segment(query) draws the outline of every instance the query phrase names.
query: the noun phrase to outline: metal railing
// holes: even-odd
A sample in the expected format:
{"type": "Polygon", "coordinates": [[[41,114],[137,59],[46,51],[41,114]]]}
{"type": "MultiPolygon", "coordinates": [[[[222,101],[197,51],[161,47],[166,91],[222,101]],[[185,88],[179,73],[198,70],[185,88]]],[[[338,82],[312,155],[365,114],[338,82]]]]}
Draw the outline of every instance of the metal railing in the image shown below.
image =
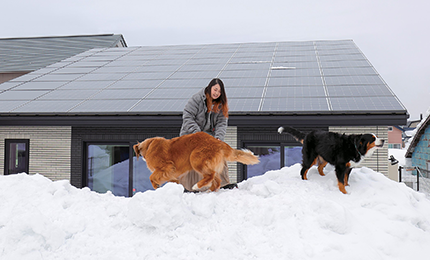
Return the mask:
{"type": "Polygon", "coordinates": [[[399,181],[404,183],[411,188],[417,191],[420,191],[427,194],[430,194],[430,172],[427,170],[423,169],[419,167],[406,167],[400,166],[398,167],[399,175],[399,181]]]}

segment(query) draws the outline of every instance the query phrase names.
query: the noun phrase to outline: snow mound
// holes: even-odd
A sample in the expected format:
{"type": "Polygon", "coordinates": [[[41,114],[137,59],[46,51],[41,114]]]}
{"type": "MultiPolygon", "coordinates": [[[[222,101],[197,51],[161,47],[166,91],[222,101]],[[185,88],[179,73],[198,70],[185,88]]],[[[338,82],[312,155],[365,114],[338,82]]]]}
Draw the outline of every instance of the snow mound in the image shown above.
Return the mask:
{"type": "Polygon", "coordinates": [[[334,170],[326,166],[327,176],[319,176],[315,167],[308,172],[308,182],[300,179],[300,165],[296,164],[239,183],[239,189],[221,191],[214,193],[183,193],[182,186],[170,183],[157,190],[138,193],[132,198],[115,197],[111,193],[99,194],[86,189],[77,189],[65,181],[53,182],[43,176],[20,174],[0,177],[0,259],[256,259],[410,259],[427,257],[430,253],[430,200],[423,194],[414,191],[403,184],[391,181],[381,174],[367,168],[353,169],[347,196],[338,191],[334,170]]]}

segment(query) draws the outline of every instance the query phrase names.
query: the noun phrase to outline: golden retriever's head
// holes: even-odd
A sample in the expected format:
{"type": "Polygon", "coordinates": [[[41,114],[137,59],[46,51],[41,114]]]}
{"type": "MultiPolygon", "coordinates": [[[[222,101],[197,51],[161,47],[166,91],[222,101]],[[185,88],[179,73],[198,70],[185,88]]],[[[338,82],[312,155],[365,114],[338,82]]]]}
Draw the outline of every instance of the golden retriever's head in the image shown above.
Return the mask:
{"type": "Polygon", "coordinates": [[[148,149],[150,145],[154,140],[154,138],[147,138],[149,139],[145,139],[144,141],[133,146],[134,152],[135,150],[136,158],[139,159],[139,156],[142,156],[144,161],[148,149]]]}

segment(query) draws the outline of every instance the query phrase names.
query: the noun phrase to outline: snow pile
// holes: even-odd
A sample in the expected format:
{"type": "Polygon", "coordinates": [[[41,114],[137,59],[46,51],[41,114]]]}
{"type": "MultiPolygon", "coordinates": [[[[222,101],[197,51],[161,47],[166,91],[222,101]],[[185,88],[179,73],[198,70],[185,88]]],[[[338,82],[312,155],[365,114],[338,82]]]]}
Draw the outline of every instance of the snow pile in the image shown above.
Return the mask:
{"type": "Polygon", "coordinates": [[[239,184],[239,189],[200,194],[184,193],[182,186],[170,183],[157,190],[138,193],[132,198],[115,197],[111,194],[98,194],[87,189],[76,189],[66,181],[53,182],[40,175],[26,175],[0,176],[0,259],[206,259],[420,259],[430,256],[430,202],[425,195],[414,191],[402,184],[391,181],[382,175],[367,168],[354,169],[350,178],[349,194],[345,195],[339,191],[333,169],[326,166],[327,177],[319,176],[315,168],[310,169],[308,182],[300,179],[300,164],[275,171],[270,171],[262,176],[252,178],[239,184]]]}

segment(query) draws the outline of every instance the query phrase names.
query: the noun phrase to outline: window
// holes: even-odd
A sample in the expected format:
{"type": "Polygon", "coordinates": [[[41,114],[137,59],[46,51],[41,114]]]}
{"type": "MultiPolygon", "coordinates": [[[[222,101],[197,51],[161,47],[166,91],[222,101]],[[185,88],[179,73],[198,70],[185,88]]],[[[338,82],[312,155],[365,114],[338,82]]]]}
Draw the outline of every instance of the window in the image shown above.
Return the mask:
{"type": "Polygon", "coordinates": [[[14,139],[5,139],[5,167],[4,174],[6,175],[10,174],[25,173],[29,173],[29,139],[22,139],[18,140],[14,139]]]}
{"type": "Polygon", "coordinates": [[[115,144],[109,143],[86,143],[86,175],[85,184],[92,190],[101,193],[105,193],[110,190],[115,196],[132,196],[137,192],[142,192],[148,190],[153,190],[149,177],[151,173],[146,166],[146,164],[140,157],[138,161],[132,149],[133,144],[127,143],[119,143],[115,144]]]}
{"type": "Polygon", "coordinates": [[[129,144],[87,144],[87,185],[91,190],[102,193],[109,191],[118,196],[129,196],[129,168],[130,148],[129,144]]]}
{"type": "Polygon", "coordinates": [[[293,165],[297,163],[301,163],[302,161],[302,147],[300,146],[285,146],[284,149],[284,166],[286,166],[288,167],[293,165]]]}
{"type": "Polygon", "coordinates": [[[388,130],[389,132],[393,131],[393,127],[392,126],[388,126],[388,130]]]}
{"type": "Polygon", "coordinates": [[[245,179],[256,176],[261,175],[270,170],[277,170],[285,166],[290,166],[302,162],[302,152],[301,154],[302,146],[271,145],[246,145],[246,148],[252,151],[256,155],[258,155],[260,159],[260,163],[255,165],[250,165],[246,166],[246,172],[245,179]]]}
{"type": "Polygon", "coordinates": [[[260,163],[253,165],[248,165],[247,168],[246,177],[249,178],[256,176],[261,175],[270,170],[275,170],[280,169],[281,165],[281,146],[271,146],[257,145],[255,146],[248,146],[247,149],[251,150],[254,154],[259,156],[260,163]]]}
{"type": "Polygon", "coordinates": [[[401,144],[388,144],[388,149],[402,149],[401,144]]]}

